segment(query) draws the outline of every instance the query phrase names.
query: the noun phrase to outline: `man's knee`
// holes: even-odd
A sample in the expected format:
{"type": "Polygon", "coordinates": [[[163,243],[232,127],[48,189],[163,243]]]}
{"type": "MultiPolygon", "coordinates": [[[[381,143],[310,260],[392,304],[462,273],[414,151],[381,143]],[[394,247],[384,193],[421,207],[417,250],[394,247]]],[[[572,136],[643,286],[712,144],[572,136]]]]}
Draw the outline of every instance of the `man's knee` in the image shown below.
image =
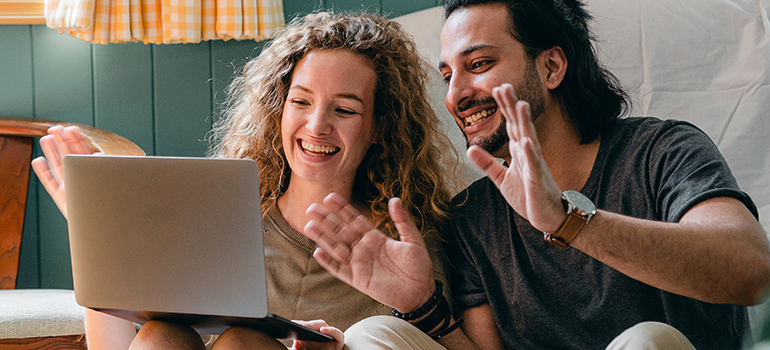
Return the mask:
{"type": "Polygon", "coordinates": [[[607,348],[607,350],[646,350],[671,349],[694,350],[693,346],[685,336],[675,328],[667,324],[658,322],[642,322],[626,330],[613,340],[607,348]]]}
{"type": "Polygon", "coordinates": [[[345,343],[350,347],[355,348],[356,344],[369,344],[369,346],[383,346],[389,342],[387,339],[398,338],[400,333],[403,333],[403,328],[414,327],[406,322],[397,318],[389,316],[373,316],[362,320],[349,327],[345,332],[345,343]]]}
{"type": "Polygon", "coordinates": [[[444,349],[424,333],[411,324],[398,318],[390,316],[373,316],[360,321],[348,328],[345,332],[345,343],[351,350],[364,349],[444,349]]]}

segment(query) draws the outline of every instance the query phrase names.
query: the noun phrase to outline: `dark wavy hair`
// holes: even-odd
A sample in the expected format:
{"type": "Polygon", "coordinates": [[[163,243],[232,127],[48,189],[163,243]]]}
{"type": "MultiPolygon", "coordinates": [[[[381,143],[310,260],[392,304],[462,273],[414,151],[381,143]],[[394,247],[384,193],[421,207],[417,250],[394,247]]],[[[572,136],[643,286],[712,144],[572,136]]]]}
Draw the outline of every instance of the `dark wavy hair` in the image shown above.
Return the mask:
{"type": "Polygon", "coordinates": [[[510,21],[508,29],[512,37],[523,45],[529,58],[533,59],[546,50],[559,46],[565,54],[568,64],[566,73],[562,82],[553,92],[567,112],[583,143],[591,142],[603,131],[614,124],[615,120],[626,113],[630,106],[627,94],[616,77],[598,62],[595,48],[592,43],[594,39],[590,31],[588,23],[592,18],[581,0],[445,0],[443,17],[448,18],[455,10],[477,5],[501,3],[507,7],[510,21]]]}

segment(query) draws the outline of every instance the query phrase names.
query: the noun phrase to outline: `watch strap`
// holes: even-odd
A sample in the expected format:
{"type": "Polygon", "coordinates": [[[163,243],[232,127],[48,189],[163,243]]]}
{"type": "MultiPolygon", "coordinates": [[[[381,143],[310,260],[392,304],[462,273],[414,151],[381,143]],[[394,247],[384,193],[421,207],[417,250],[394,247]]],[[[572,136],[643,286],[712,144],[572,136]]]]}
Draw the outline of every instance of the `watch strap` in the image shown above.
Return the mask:
{"type": "Polygon", "coordinates": [[[544,232],[544,240],[553,246],[559,248],[567,248],[575,238],[582,228],[587,222],[586,218],[574,212],[569,212],[567,217],[554,234],[544,232]]]}

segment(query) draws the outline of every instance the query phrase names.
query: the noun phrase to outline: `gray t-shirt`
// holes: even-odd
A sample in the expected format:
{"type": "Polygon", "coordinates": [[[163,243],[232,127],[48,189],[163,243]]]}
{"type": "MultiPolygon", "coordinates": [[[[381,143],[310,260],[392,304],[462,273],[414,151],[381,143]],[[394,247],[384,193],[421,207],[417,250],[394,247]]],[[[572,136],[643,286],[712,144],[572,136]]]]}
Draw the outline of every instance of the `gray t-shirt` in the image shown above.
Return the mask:
{"type": "MultiPolygon", "coordinates": [[[[698,349],[739,349],[748,331],[746,307],[710,304],[660,290],[628,277],[576,249],[557,249],[544,242],[543,235],[510,208],[491,181],[484,177],[455,198],[454,220],[448,250],[456,306],[460,310],[488,303],[507,348],[532,349],[601,349],[624,330],[642,321],[658,321],[671,324],[685,334],[698,349]]],[[[613,129],[603,135],[598,155],[588,180],[581,192],[594,202],[597,208],[638,218],[676,223],[693,205],[709,198],[725,196],[740,199],[756,217],[757,210],[748,195],[740,191],[724,159],[708,136],[691,124],[675,121],[664,121],[654,118],[630,118],[619,120],[613,129]]]]}

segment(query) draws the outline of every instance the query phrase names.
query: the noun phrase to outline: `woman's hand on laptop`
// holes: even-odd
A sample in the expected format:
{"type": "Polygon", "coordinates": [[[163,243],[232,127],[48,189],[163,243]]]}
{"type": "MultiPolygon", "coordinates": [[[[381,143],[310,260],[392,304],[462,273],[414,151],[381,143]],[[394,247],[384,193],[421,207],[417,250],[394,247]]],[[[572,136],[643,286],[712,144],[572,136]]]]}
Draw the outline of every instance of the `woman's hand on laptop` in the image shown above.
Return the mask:
{"type": "Polygon", "coordinates": [[[295,340],[292,347],[292,350],[342,350],[344,346],[344,336],[342,331],[335,327],[330,326],[323,320],[304,321],[298,320],[293,320],[293,322],[312,329],[329,336],[330,336],[336,340],[333,342],[319,342],[295,340]]]}
{"type": "Polygon", "coordinates": [[[65,186],[63,179],[62,160],[67,154],[91,154],[96,152],[96,150],[82,131],[76,126],[62,127],[64,126],[55,126],[48,129],[48,134],[40,139],[40,145],[44,155],[33,160],[32,167],[46,190],[52,198],[66,219],[67,216],[65,186]]]}

